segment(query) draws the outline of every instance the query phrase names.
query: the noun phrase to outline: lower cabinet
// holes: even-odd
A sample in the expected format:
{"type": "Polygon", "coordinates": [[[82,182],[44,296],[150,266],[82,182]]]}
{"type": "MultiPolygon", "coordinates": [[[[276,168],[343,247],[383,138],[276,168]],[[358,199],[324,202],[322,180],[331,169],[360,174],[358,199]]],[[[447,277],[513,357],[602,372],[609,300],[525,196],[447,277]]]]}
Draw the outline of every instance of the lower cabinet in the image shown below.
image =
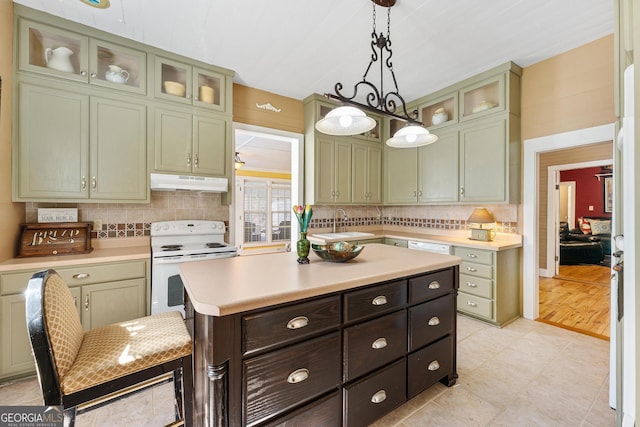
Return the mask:
{"type": "Polygon", "coordinates": [[[196,351],[194,372],[195,376],[196,425],[298,426],[303,425],[346,426],[367,426],[439,381],[450,387],[456,382],[456,298],[459,271],[458,266],[333,293],[303,301],[226,316],[208,316],[195,313],[187,298],[186,306],[188,324],[197,342],[206,343],[202,351],[196,351]]]}
{"type": "MultiPolygon", "coordinates": [[[[94,328],[143,316],[148,313],[147,292],[148,261],[144,260],[75,266],[55,268],[69,286],[76,303],[84,330],[89,330],[94,328]]],[[[0,274],[0,341],[2,349],[0,353],[0,380],[34,373],[35,368],[26,327],[25,298],[23,294],[27,287],[29,279],[38,269],[7,272],[0,274]]]]}

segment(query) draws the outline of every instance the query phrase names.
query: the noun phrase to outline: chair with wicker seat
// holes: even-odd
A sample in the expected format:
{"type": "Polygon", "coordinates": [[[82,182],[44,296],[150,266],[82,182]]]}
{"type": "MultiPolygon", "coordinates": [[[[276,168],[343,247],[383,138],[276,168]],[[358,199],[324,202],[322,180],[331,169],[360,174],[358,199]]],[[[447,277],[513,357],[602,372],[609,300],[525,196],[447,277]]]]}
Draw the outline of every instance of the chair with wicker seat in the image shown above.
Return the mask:
{"type": "Polygon", "coordinates": [[[73,426],[77,415],[95,405],[100,404],[165,381],[173,380],[175,393],[175,421],[171,426],[192,425],[192,396],[193,384],[192,361],[192,341],[180,312],[163,313],[94,329],[84,333],[73,298],[67,285],[53,269],[35,273],[29,281],[26,297],[26,311],[27,327],[45,405],[60,405],[64,408],[65,424],[73,426]]]}

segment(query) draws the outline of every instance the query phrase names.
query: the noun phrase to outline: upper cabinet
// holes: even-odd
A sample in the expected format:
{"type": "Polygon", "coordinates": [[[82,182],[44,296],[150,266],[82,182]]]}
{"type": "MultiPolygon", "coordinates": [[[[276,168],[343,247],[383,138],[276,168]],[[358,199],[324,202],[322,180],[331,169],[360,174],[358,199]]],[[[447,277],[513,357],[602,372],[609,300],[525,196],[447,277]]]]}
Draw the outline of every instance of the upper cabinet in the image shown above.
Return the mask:
{"type": "MultiPolygon", "coordinates": [[[[616,117],[621,118],[624,116],[624,72],[627,67],[634,63],[634,28],[633,21],[634,17],[634,7],[638,8],[640,7],[636,1],[632,0],[614,0],[614,27],[615,31],[614,44],[614,109],[616,117]]],[[[635,14],[638,15],[638,9],[635,14]]]]}
{"type": "Polygon", "coordinates": [[[226,94],[225,75],[196,67],[188,64],[157,56],[155,60],[155,86],[154,93],[157,98],[188,104],[192,104],[200,107],[209,108],[220,111],[224,111],[226,107],[226,94]]]}
{"type": "Polygon", "coordinates": [[[19,69],[80,82],[143,94],[146,92],[146,56],[145,52],[58,28],[25,19],[19,19],[19,69]]]}

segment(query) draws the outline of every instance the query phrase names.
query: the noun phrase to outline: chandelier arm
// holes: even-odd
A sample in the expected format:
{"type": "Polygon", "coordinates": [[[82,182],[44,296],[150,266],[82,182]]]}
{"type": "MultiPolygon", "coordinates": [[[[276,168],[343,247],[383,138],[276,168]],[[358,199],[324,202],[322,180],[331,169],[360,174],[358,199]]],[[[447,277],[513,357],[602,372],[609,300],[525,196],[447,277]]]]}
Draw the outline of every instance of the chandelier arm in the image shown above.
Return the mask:
{"type": "MultiPolygon", "coordinates": [[[[414,110],[412,114],[415,118],[410,117],[409,114],[402,116],[398,114],[381,110],[371,106],[354,101],[351,99],[340,96],[334,94],[326,93],[324,96],[329,99],[333,99],[342,102],[342,103],[366,110],[373,113],[382,114],[389,117],[406,122],[406,123],[421,126],[425,125],[417,119],[418,115],[418,110],[414,110]]],[[[406,114],[406,105],[403,109],[406,114]]]]}

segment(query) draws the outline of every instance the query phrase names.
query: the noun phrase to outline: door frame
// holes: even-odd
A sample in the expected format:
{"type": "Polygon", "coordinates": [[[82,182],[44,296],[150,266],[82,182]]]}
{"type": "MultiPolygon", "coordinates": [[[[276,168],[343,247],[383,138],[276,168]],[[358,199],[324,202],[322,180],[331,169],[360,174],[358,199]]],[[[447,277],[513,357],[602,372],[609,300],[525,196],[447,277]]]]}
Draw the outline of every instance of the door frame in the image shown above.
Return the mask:
{"type": "Polygon", "coordinates": [[[539,161],[539,154],[546,152],[589,145],[607,141],[616,141],[615,123],[541,137],[524,140],[523,147],[524,162],[523,181],[523,286],[523,317],[533,320],[539,317],[539,298],[538,294],[539,266],[538,259],[539,253],[538,242],[539,224],[537,216],[538,209],[539,161]]]}

